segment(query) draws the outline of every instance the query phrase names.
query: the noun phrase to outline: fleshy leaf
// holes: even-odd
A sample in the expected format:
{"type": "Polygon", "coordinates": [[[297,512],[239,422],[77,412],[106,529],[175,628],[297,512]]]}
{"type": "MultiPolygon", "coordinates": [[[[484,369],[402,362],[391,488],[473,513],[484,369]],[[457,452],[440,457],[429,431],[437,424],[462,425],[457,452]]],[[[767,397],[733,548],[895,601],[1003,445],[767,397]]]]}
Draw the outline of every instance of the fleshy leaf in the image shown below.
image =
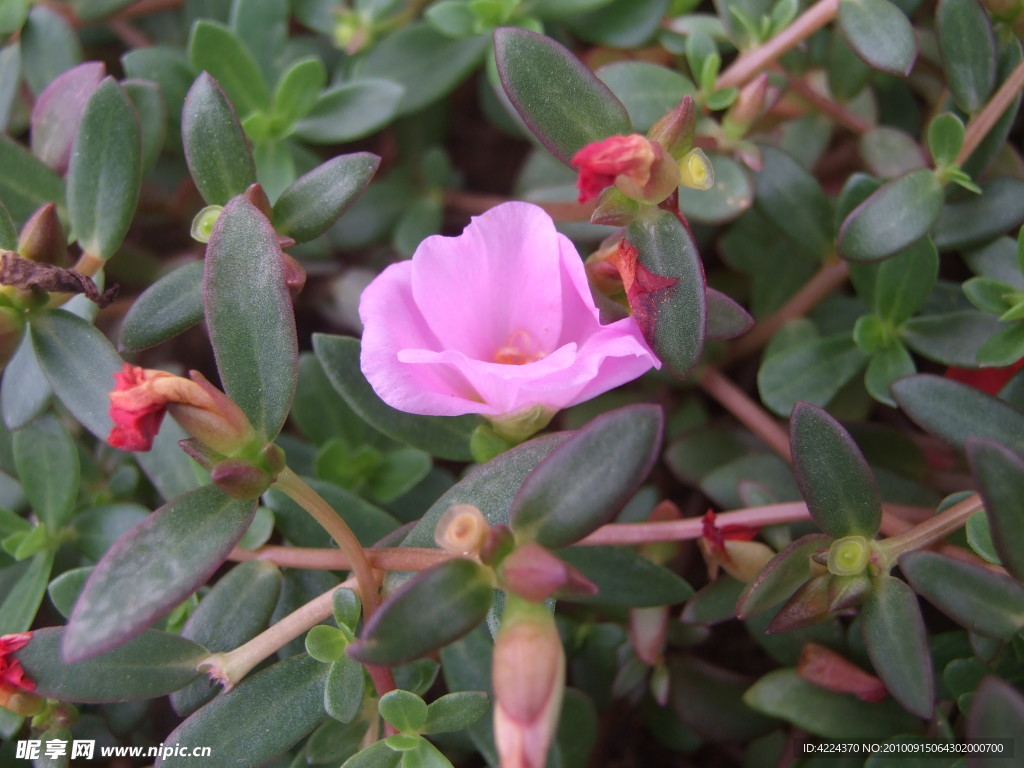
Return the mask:
{"type": "Polygon", "coordinates": [[[369,183],[379,166],[380,158],[368,152],[360,152],[333,158],[301,177],[285,190],[273,207],[273,221],[277,232],[301,242],[311,240],[326,231],[363,191],[369,183]]]}
{"type": "Polygon", "coordinates": [[[709,287],[707,291],[708,308],[706,337],[708,341],[730,339],[744,334],[752,327],[754,321],[746,309],[725,294],[709,287]]]}
{"type": "Polygon", "coordinates": [[[763,165],[756,177],[754,206],[777,227],[785,239],[800,255],[818,263],[833,249],[832,213],[831,206],[818,181],[788,153],[771,147],[763,147],[763,165]]]}
{"type": "Polygon", "coordinates": [[[962,450],[968,437],[988,438],[1002,444],[1019,454],[1024,453],[1024,415],[1006,403],[967,385],[937,376],[923,374],[903,379],[893,384],[891,390],[901,409],[920,427],[962,450]]]}
{"type": "Polygon", "coordinates": [[[40,95],[32,109],[31,124],[31,144],[33,153],[60,174],[66,173],[72,150],[72,146],[81,117],[89,98],[105,76],[105,65],[101,62],[86,62],[65,72],[56,78],[40,95]]]}
{"type": "Polygon", "coordinates": [[[892,696],[909,711],[922,718],[930,718],[934,708],[935,689],[927,633],[916,595],[904,582],[891,576],[885,575],[876,578],[871,591],[861,611],[863,636],[867,651],[873,665],[892,696]]]}
{"type": "Polygon", "coordinates": [[[298,354],[295,321],[285,279],[285,267],[276,232],[263,214],[244,197],[237,197],[225,207],[214,228],[207,250],[204,280],[204,305],[210,337],[225,392],[241,407],[256,430],[270,441],[280,432],[291,406],[296,386],[298,354]]]}
{"type": "Polygon", "coordinates": [[[702,261],[691,235],[675,215],[662,209],[648,208],[627,227],[626,242],[635,252],[635,274],[627,290],[630,306],[646,341],[671,373],[679,377],[687,376],[700,361],[706,332],[708,300],[702,261]]]}
{"type": "Polygon", "coordinates": [[[365,625],[362,635],[348,650],[349,654],[364,663],[391,666],[411,661],[452,642],[467,633],[484,619],[494,600],[494,593],[486,570],[476,562],[456,557],[432,567],[407,582],[392,594],[365,625]]]}
{"type": "Polygon", "coordinates": [[[625,107],[599,79],[568,50],[552,39],[524,29],[505,27],[494,32],[495,52],[499,75],[506,93],[525,122],[545,147],[562,162],[569,165],[573,156],[587,144],[615,135],[631,134],[632,126],[625,107]]]}
{"type": "Polygon", "coordinates": [[[859,57],[875,69],[895,75],[906,77],[912,69],[917,53],[917,45],[913,29],[906,15],[898,6],[888,0],[841,0],[838,13],[839,26],[850,45],[859,57]]]}
{"type": "Polygon", "coordinates": [[[73,439],[61,423],[53,415],[44,415],[14,434],[13,440],[14,458],[20,483],[32,506],[34,512],[51,531],[56,532],[66,523],[73,512],[78,493],[80,469],[78,453],[73,439]]]}
{"type": "Polygon", "coordinates": [[[972,471],[979,485],[992,534],[992,542],[1004,567],[1019,580],[1024,580],[1024,506],[1021,502],[1024,497],[1024,459],[993,440],[972,438],[965,444],[972,471]]]}
{"type": "Polygon", "coordinates": [[[813,337],[777,352],[769,352],[762,362],[757,378],[758,388],[763,402],[776,413],[783,416],[789,414],[797,402],[804,401],[823,407],[863,368],[868,358],[856,345],[848,333],[822,338],[813,337]]]}
{"type": "Polygon", "coordinates": [[[883,260],[901,251],[926,235],[939,218],[944,197],[942,187],[932,170],[921,167],[883,185],[849,214],[841,226],[837,240],[837,246],[841,257],[856,262],[870,262],[883,260]]]}
{"type": "Polygon", "coordinates": [[[194,71],[204,71],[217,80],[241,115],[245,116],[257,110],[267,110],[270,106],[270,97],[266,82],[253,56],[234,32],[222,24],[204,19],[196,22],[192,29],[188,45],[189,59],[194,71]]]}
{"type": "Polygon", "coordinates": [[[149,630],[130,641],[109,652],[86,661],[67,663],[61,654],[68,632],[66,627],[52,627],[33,631],[31,641],[16,654],[27,674],[37,684],[36,693],[64,701],[97,703],[139,700],[165,695],[188,684],[200,675],[196,665],[209,654],[205,648],[179,636],[155,630],[149,630]]]}
{"type": "Polygon", "coordinates": [[[5,134],[0,134],[0,165],[5,170],[0,176],[0,200],[15,221],[20,224],[25,222],[40,206],[48,202],[55,202],[59,206],[63,204],[65,194],[63,181],[56,173],[23,147],[5,134]]]}
{"type": "Polygon", "coordinates": [[[231,198],[242,193],[256,181],[255,165],[234,107],[216,80],[205,72],[197,78],[187,94],[182,114],[182,138],[189,170],[196,185],[204,199],[209,205],[225,205],[231,198]]]}
{"type": "Polygon", "coordinates": [[[1024,585],[1010,577],[978,566],[926,551],[907,552],[899,561],[899,566],[914,590],[955,621],[975,633],[1005,640],[1009,640],[1024,627],[1024,585]]]}
{"type": "Polygon", "coordinates": [[[119,247],[133,219],[141,187],[142,165],[139,121],[132,103],[120,85],[111,78],[106,78],[95,90],[87,103],[75,138],[67,178],[68,207],[73,230],[84,252],[102,259],[110,258],[119,247]]]}
{"type": "Polygon", "coordinates": [[[736,616],[743,620],[755,616],[787,599],[802,585],[823,569],[810,558],[817,552],[827,550],[830,542],[829,537],[819,534],[810,534],[799,539],[778,553],[744,589],[736,604],[736,616]]]}
{"type": "Polygon", "coordinates": [[[601,415],[574,434],[531,472],[519,489],[509,513],[509,524],[520,541],[532,540],[548,548],[560,548],[576,542],[610,519],[631,497],[649,472],[660,449],[663,417],[659,406],[634,405],[601,415]],[[566,477],[573,477],[573,483],[565,483],[566,477]]]}
{"type": "Polygon", "coordinates": [[[981,108],[987,100],[995,85],[998,60],[995,35],[987,12],[978,0],[940,0],[936,10],[936,28],[947,84],[959,107],[969,114],[981,108]]]}
{"type": "Polygon", "coordinates": [[[635,607],[662,606],[680,603],[693,596],[693,590],[688,583],[675,573],[645,558],[637,552],[626,547],[580,546],[560,550],[555,554],[562,560],[578,570],[599,589],[595,595],[574,595],[566,599],[572,602],[635,607]]]}
{"type": "Polygon", "coordinates": [[[231,691],[220,696],[193,714],[166,737],[166,742],[182,746],[182,753],[160,758],[155,765],[164,768],[208,768],[210,758],[198,747],[209,747],[214,755],[233,755],[232,764],[240,768],[255,768],[270,762],[311,732],[324,718],[323,702],[325,683],[329,668],[303,653],[281,661],[244,680],[231,691]]]}
{"type": "Polygon", "coordinates": [[[463,730],[479,720],[488,712],[491,704],[487,695],[484,691],[462,690],[440,696],[428,705],[426,720],[420,732],[427,734],[433,734],[463,730]]]}
{"type": "Polygon", "coordinates": [[[203,320],[203,301],[202,288],[204,265],[202,261],[195,261],[178,268],[155,281],[132,303],[121,326],[119,345],[123,350],[136,351],[148,348],[174,337],[203,320]]]}
{"type": "Polygon", "coordinates": [[[416,448],[428,451],[438,457],[461,461],[471,460],[468,441],[480,420],[475,416],[453,417],[437,417],[408,414],[390,407],[379,398],[360,371],[360,345],[357,339],[316,333],[313,338],[314,350],[330,382],[354,411],[368,423],[386,435],[416,448]]]}
{"type": "MultiPolygon", "coordinates": [[[[982,743],[1002,739],[1024,732],[1024,696],[1008,680],[1004,680],[994,675],[988,675],[981,681],[971,702],[967,719],[966,736],[973,742],[982,743]]],[[[976,765],[982,764],[983,758],[979,757],[976,765]]]]}
{"type": "Polygon", "coordinates": [[[848,432],[829,413],[806,403],[798,403],[794,409],[790,424],[794,471],[803,496],[814,519],[823,532],[835,538],[857,535],[870,539],[878,533],[882,512],[881,499],[875,479],[864,457],[848,432]]]}
{"type": "Polygon", "coordinates": [[[133,528],[113,545],[93,571],[74,609],[64,641],[64,657],[71,662],[94,657],[130,639],[191,594],[215,572],[247,529],[255,512],[255,503],[230,498],[209,484],[166,504],[133,528]]]}
{"type": "Polygon", "coordinates": [[[351,141],[370,135],[388,123],[397,115],[404,92],[402,86],[390,80],[375,78],[364,78],[339,85],[323,92],[310,111],[295,126],[296,136],[306,142],[320,144],[333,144],[351,141]]]}

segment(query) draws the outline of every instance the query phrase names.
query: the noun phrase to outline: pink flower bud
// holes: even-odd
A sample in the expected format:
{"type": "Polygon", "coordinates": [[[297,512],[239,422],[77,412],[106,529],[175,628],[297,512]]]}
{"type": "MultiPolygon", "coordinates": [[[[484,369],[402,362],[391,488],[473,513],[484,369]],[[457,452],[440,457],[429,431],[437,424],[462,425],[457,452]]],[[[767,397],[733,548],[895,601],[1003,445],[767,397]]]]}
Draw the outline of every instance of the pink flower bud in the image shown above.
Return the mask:
{"type": "Polygon", "coordinates": [[[674,160],[661,144],[638,134],[626,136],[614,136],[587,145],[573,157],[572,164],[580,169],[577,184],[579,191],[579,202],[585,202],[598,196],[605,188],[614,185],[630,198],[652,204],[659,203],[675,191],[679,183],[679,172],[674,160]]]}
{"type": "Polygon", "coordinates": [[[510,595],[494,649],[492,679],[496,701],[494,711],[494,734],[502,768],[543,768],[556,730],[564,691],[565,656],[553,617],[543,605],[526,603],[510,595]]]}
{"type": "Polygon", "coordinates": [[[519,546],[501,562],[500,575],[503,586],[509,591],[531,602],[541,602],[558,593],[567,593],[588,595],[597,594],[597,587],[578,571],[538,544],[530,542],[519,546]]]}

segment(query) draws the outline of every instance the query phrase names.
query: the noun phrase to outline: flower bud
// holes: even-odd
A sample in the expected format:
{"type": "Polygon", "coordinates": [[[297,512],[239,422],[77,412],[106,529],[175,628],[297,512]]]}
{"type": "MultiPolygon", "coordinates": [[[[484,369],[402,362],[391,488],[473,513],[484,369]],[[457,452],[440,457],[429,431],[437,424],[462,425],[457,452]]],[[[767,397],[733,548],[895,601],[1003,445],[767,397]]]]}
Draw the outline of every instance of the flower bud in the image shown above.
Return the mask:
{"type": "Polygon", "coordinates": [[[868,540],[861,536],[855,535],[842,538],[833,542],[828,553],[827,567],[831,573],[837,576],[852,576],[862,573],[867,566],[871,556],[871,548],[868,540]]]}
{"type": "Polygon", "coordinates": [[[502,768],[543,768],[557,727],[564,690],[565,656],[553,617],[544,606],[526,602],[510,594],[507,600],[501,626],[494,647],[492,680],[495,697],[494,718],[494,736],[502,768]]]}
{"type": "Polygon", "coordinates": [[[648,132],[647,138],[663,146],[673,158],[678,158],[685,154],[691,147],[694,139],[697,113],[695,101],[691,95],[686,95],[674,109],[659,119],[648,132]]]}
{"type": "Polygon", "coordinates": [[[723,121],[727,131],[736,138],[743,136],[756,119],[760,117],[764,110],[766,104],[769,80],[767,73],[763,73],[742,88],[737,99],[729,109],[723,121]]]}
{"type": "Polygon", "coordinates": [[[701,149],[692,149],[679,163],[679,179],[682,186],[699,190],[708,190],[714,185],[714,170],[710,161],[701,149]]]}
{"type": "Polygon", "coordinates": [[[53,203],[48,203],[36,210],[23,226],[18,240],[18,253],[23,258],[42,263],[60,266],[67,260],[67,239],[53,203]]]}
{"type": "Polygon", "coordinates": [[[208,243],[214,227],[223,210],[223,206],[217,205],[209,205],[200,210],[194,218],[191,225],[190,234],[193,239],[203,244],[208,243]]]}
{"type": "Polygon", "coordinates": [[[227,495],[237,499],[248,500],[257,499],[270,487],[275,477],[253,463],[242,459],[227,459],[214,466],[211,472],[211,481],[216,487],[227,495]]]}
{"type": "Polygon", "coordinates": [[[577,570],[558,558],[540,545],[530,542],[519,546],[502,561],[499,573],[502,585],[505,589],[526,600],[539,603],[558,593],[566,593],[584,595],[592,595],[597,593],[597,587],[577,570]]]}
{"type": "Polygon", "coordinates": [[[451,553],[459,555],[469,554],[474,555],[479,553],[487,537],[489,528],[488,524],[479,508],[469,504],[459,504],[451,507],[441,516],[435,528],[434,538],[439,547],[451,553]]]}
{"type": "Polygon", "coordinates": [[[494,525],[489,528],[480,550],[479,555],[482,563],[492,567],[497,567],[515,548],[515,539],[510,529],[505,525],[494,525]]]}
{"type": "Polygon", "coordinates": [[[573,157],[572,164],[580,169],[577,184],[581,203],[599,196],[604,189],[614,184],[627,197],[649,204],[660,203],[676,190],[679,178],[674,159],[661,144],[638,134],[625,136],[612,136],[601,141],[588,144],[573,157]]]}
{"type": "Polygon", "coordinates": [[[647,665],[653,667],[662,661],[665,642],[667,637],[669,621],[669,611],[667,606],[652,606],[654,607],[632,608],[629,612],[629,625],[628,629],[630,642],[638,658],[647,665]]]}

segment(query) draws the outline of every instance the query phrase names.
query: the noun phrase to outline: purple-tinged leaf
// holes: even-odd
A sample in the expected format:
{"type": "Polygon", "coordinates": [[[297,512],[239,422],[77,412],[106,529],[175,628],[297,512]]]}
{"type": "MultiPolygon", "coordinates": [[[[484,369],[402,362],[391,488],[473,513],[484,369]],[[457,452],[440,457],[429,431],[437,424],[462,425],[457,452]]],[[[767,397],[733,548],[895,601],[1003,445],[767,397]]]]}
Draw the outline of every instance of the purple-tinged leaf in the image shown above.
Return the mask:
{"type": "Polygon", "coordinates": [[[707,318],[706,341],[713,341],[730,339],[743,335],[753,326],[754,321],[750,314],[739,304],[725,294],[709,287],[707,291],[708,311],[707,318]]]}
{"type": "Polygon", "coordinates": [[[825,569],[810,558],[817,552],[827,550],[830,542],[829,537],[821,534],[810,534],[799,539],[778,553],[746,587],[736,603],[736,614],[739,619],[745,620],[771,608],[789,597],[814,575],[823,573],[825,569]]]}
{"type": "Polygon", "coordinates": [[[96,566],[77,601],[64,636],[64,657],[69,663],[92,658],[131,639],[194,592],[215,572],[247,529],[255,513],[255,503],[230,498],[208,484],[161,507],[119,539],[96,566]]]}
{"type": "MultiPolygon", "coordinates": [[[[1009,682],[993,675],[989,675],[982,680],[971,702],[968,714],[966,732],[967,738],[973,742],[982,743],[1015,737],[1024,732],[1024,695],[1009,682]]],[[[985,756],[980,753],[968,758],[968,768],[976,768],[992,765],[995,752],[985,756]]]]}
{"type": "Polygon", "coordinates": [[[1003,566],[1018,579],[1024,581],[1024,459],[993,440],[973,437],[966,442],[966,449],[973,475],[977,480],[984,503],[992,536],[992,542],[1003,566]]]}
{"type": "Polygon", "coordinates": [[[85,105],[106,74],[105,65],[101,62],[86,62],[66,71],[51,82],[39,96],[33,107],[30,120],[32,152],[40,159],[59,174],[63,175],[67,171],[73,143],[85,105]]]}

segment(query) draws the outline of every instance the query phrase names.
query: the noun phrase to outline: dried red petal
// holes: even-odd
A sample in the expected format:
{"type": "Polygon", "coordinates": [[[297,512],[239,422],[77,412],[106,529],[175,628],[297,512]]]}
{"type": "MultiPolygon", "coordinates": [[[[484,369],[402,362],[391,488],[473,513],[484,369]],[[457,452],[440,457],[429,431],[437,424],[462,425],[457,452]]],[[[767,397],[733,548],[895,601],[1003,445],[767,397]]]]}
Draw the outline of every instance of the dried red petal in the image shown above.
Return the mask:
{"type": "Polygon", "coordinates": [[[35,690],[36,683],[27,677],[20,662],[9,655],[15,651],[27,645],[31,638],[31,632],[10,634],[0,637],[0,692],[14,693],[20,690],[28,692],[35,690]]]}
{"type": "Polygon", "coordinates": [[[154,394],[150,388],[144,386],[150,377],[145,369],[126,363],[121,372],[114,374],[116,388],[110,394],[111,403],[109,413],[114,425],[106,440],[109,444],[120,449],[132,451],[146,451],[150,450],[167,408],[167,399],[154,394]]]}
{"type": "Polygon", "coordinates": [[[647,184],[656,154],[649,140],[637,133],[626,136],[614,136],[586,145],[572,159],[572,165],[580,169],[577,184],[579,191],[578,202],[583,203],[598,196],[606,188],[614,184],[617,176],[624,175],[641,188],[647,184]]]}

